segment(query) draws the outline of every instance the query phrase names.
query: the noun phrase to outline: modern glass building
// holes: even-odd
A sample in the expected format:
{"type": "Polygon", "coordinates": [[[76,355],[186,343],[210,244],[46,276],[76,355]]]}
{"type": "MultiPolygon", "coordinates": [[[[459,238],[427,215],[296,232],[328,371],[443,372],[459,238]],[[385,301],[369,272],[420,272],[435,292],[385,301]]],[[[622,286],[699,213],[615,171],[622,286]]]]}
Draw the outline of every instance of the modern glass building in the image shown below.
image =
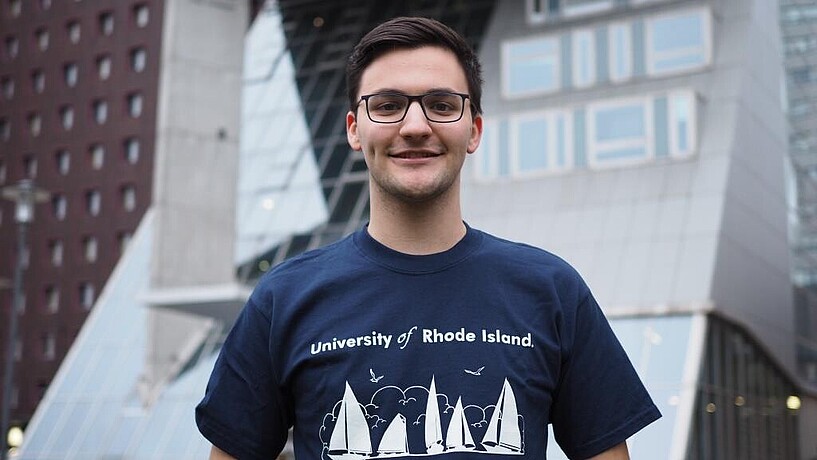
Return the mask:
{"type": "MultiPolygon", "coordinates": [[[[569,260],[585,277],[664,416],[630,440],[632,458],[681,459],[809,459],[817,455],[817,395],[797,349],[808,328],[798,323],[791,280],[784,166],[787,155],[787,127],[780,91],[784,75],[777,2],[745,2],[741,0],[356,1],[280,0],[268,3],[246,37],[240,153],[234,166],[238,176],[235,232],[223,230],[205,241],[229,247],[206,262],[239,267],[228,275],[203,271],[184,281],[156,273],[157,265],[198,264],[187,252],[156,253],[189,233],[190,226],[160,225],[164,203],[159,199],[147,214],[29,426],[19,458],[201,458],[210,447],[196,432],[192,411],[201,396],[219,346],[254,278],[285,258],[335,240],[356,229],[367,220],[368,192],[362,156],[348,149],[344,129],[345,100],[343,70],[349,50],[364,32],[387,17],[409,14],[437,17],[463,32],[477,48],[484,65],[485,136],[479,151],[468,159],[463,175],[464,214],[469,224],[504,237],[543,247],[569,260]]],[[[554,441],[549,443],[548,458],[565,458],[554,441]]],[[[230,181],[214,171],[206,178],[221,186],[230,181]]],[[[167,181],[167,194],[180,193],[167,181]]]]}

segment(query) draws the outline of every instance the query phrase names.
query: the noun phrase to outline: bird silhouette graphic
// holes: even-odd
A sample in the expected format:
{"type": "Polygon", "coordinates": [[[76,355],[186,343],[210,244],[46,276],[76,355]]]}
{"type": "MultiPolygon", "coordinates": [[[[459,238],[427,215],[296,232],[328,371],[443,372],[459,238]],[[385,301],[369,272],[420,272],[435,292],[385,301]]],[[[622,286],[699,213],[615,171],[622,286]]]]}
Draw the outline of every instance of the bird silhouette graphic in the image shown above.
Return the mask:
{"type": "Polygon", "coordinates": [[[464,369],[464,372],[471,375],[480,376],[482,371],[485,367],[486,366],[483,366],[474,371],[468,369],[464,369]]]}
{"type": "Polygon", "coordinates": [[[384,377],[383,375],[379,376],[376,376],[376,375],[372,369],[370,367],[370,373],[371,377],[370,381],[373,383],[377,383],[384,377]]]}

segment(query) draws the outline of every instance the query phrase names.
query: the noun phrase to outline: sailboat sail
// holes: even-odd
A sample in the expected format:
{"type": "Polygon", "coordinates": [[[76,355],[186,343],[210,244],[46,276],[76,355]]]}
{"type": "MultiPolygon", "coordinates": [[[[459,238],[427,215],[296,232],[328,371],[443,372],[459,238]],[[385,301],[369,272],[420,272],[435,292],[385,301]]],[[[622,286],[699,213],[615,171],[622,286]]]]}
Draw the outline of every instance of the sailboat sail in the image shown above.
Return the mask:
{"type": "Polygon", "coordinates": [[[362,409],[348,382],[346,382],[346,387],[334,428],[329,441],[329,457],[335,459],[348,458],[345,454],[371,454],[372,446],[369,428],[362,409]]]}
{"type": "Polygon", "coordinates": [[[429,394],[426,407],[425,418],[425,440],[428,454],[439,453],[443,451],[442,436],[442,429],[441,425],[440,414],[434,377],[432,379],[429,390],[429,394]]]}
{"type": "Polygon", "coordinates": [[[475,445],[465,416],[460,396],[457,401],[446,435],[446,451],[466,451],[475,449],[475,445]]]}
{"type": "Polygon", "coordinates": [[[406,419],[402,414],[397,414],[390,424],[389,424],[384,433],[379,446],[378,454],[408,454],[408,444],[406,423],[406,419]]]}
{"type": "Polygon", "coordinates": [[[522,452],[522,440],[518,420],[518,412],[515,395],[507,379],[505,379],[501,392],[484,437],[482,443],[488,451],[497,452],[522,452]]]}

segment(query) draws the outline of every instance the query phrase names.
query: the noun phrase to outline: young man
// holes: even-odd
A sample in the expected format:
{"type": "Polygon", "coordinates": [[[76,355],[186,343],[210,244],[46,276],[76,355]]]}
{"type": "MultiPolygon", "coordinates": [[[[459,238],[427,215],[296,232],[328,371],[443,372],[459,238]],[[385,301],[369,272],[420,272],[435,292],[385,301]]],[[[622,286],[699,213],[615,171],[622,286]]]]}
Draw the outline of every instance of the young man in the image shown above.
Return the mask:
{"type": "Polygon", "coordinates": [[[459,35],[437,21],[419,18],[396,18],[377,27],[360,41],[350,58],[346,73],[351,107],[346,120],[350,147],[363,152],[369,169],[371,209],[369,226],[337,243],[289,260],[268,273],[259,283],[227,339],[196,415],[200,430],[214,445],[211,458],[272,459],[283,449],[289,427],[294,426],[294,449],[298,460],[385,458],[442,455],[444,459],[545,458],[548,424],[552,422],[557,441],[570,458],[628,459],[626,439],[660,416],[586,285],[567,263],[543,250],[499,239],[464,225],[460,208],[460,173],[466,156],[478,148],[482,131],[480,66],[474,53],[459,35]]]}

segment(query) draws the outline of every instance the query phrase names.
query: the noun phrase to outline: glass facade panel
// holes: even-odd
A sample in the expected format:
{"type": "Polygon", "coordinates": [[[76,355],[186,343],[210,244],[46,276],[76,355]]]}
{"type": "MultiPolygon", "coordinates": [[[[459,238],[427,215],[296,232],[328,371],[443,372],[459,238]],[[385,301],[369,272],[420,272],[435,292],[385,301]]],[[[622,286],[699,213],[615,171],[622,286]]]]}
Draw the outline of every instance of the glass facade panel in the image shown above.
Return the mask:
{"type": "Polygon", "coordinates": [[[632,77],[633,69],[633,61],[632,57],[633,53],[632,44],[632,30],[631,25],[624,23],[610,25],[609,30],[609,57],[610,63],[609,67],[610,75],[610,79],[614,82],[625,81],[632,77]]]}
{"type": "Polygon", "coordinates": [[[596,63],[595,40],[593,31],[589,30],[582,30],[573,32],[572,45],[573,55],[572,64],[573,70],[572,74],[573,78],[573,85],[578,88],[588,87],[594,84],[596,80],[596,63]]]}
{"type": "Polygon", "coordinates": [[[542,38],[506,43],[503,48],[504,91],[507,96],[511,97],[537,93],[543,93],[557,90],[560,86],[560,60],[559,39],[551,37],[542,38]]]}
{"type": "Polygon", "coordinates": [[[528,172],[540,170],[546,170],[548,167],[547,156],[548,134],[548,121],[543,117],[538,118],[533,118],[519,121],[516,125],[517,132],[515,134],[518,144],[516,151],[517,162],[516,169],[519,172],[528,172]]]}
{"type": "Polygon", "coordinates": [[[589,159],[591,165],[602,166],[640,161],[651,157],[651,148],[649,140],[652,131],[651,127],[652,123],[650,106],[645,99],[629,101],[615,102],[591,106],[589,110],[589,159]]]}
{"type": "Polygon", "coordinates": [[[699,68],[708,64],[710,59],[711,39],[709,31],[709,15],[708,10],[698,10],[653,18],[647,21],[647,65],[649,74],[660,74],[671,73],[699,68]]]}

